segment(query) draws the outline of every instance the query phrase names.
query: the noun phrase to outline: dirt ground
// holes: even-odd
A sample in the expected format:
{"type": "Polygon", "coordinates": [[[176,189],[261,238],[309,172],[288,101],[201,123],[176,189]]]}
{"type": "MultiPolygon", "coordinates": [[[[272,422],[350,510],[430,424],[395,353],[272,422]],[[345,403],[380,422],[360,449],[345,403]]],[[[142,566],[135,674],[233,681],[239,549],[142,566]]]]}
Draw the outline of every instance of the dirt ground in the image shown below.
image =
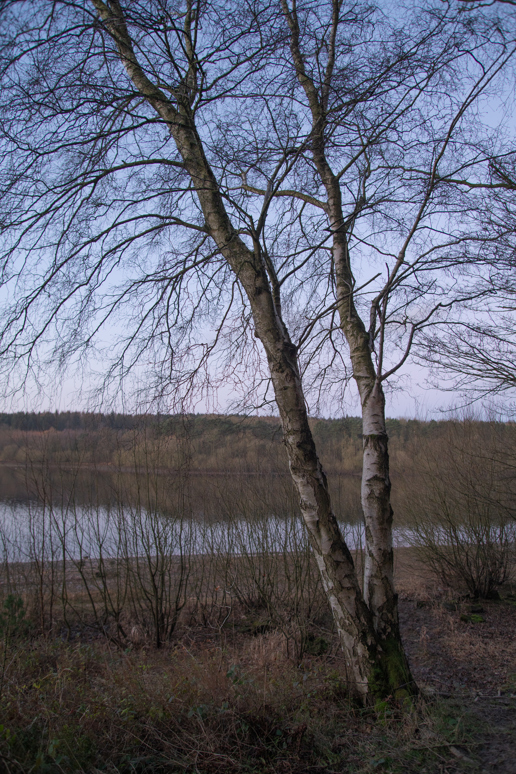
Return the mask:
{"type": "Polygon", "coordinates": [[[400,597],[400,624],[416,681],[427,696],[442,696],[462,704],[474,729],[469,744],[452,751],[464,768],[489,773],[516,774],[516,587],[503,590],[500,601],[480,601],[454,597],[452,591],[440,587],[411,557],[409,552],[397,551],[397,585],[400,597]]]}

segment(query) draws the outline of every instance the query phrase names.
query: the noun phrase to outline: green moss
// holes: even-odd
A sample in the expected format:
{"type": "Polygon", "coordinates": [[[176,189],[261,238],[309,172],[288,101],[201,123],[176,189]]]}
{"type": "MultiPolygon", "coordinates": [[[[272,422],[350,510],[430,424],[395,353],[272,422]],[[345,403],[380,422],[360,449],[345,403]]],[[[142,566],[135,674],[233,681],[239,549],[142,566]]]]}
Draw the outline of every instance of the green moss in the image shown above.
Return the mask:
{"type": "Polygon", "coordinates": [[[460,615],[460,620],[467,623],[481,623],[485,620],[482,615],[478,614],[473,614],[469,615],[465,614],[460,615]]]}
{"type": "Polygon", "coordinates": [[[374,667],[372,675],[369,681],[369,691],[372,698],[378,702],[384,700],[388,697],[393,697],[397,702],[404,704],[411,701],[412,697],[416,695],[417,689],[411,675],[401,644],[395,637],[386,639],[382,643],[382,652],[374,667]]]}
{"type": "Polygon", "coordinates": [[[308,635],[305,639],[303,644],[305,653],[309,655],[317,656],[321,656],[325,654],[329,649],[329,645],[328,641],[324,638],[320,636],[308,635]]]}

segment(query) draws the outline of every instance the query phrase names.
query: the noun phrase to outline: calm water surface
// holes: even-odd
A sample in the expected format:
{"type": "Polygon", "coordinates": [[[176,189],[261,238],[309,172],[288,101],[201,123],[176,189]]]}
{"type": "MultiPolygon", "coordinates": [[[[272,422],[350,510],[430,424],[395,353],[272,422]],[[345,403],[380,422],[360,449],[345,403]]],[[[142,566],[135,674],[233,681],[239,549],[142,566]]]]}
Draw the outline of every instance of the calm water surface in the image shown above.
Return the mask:
{"type": "MultiPolygon", "coordinates": [[[[180,474],[175,473],[155,475],[98,471],[62,471],[34,469],[2,468],[0,474],[0,555],[3,561],[27,561],[33,556],[81,558],[102,556],[109,557],[146,554],[156,545],[169,554],[236,553],[282,552],[294,550],[307,540],[289,475],[180,474]]],[[[332,481],[334,506],[349,547],[353,549],[362,546],[364,537],[360,513],[360,481],[355,477],[341,476],[332,481]]],[[[406,545],[409,537],[405,530],[395,530],[395,545],[406,545]]]]}

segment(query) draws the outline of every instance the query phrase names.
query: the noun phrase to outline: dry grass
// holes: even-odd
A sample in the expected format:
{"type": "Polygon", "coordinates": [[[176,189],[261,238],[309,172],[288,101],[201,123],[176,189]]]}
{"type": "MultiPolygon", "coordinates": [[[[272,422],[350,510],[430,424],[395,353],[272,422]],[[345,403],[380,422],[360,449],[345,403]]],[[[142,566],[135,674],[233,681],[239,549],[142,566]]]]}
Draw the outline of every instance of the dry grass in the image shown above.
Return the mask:
{"type": "Polygon", "coordinates": [[[297,666],[287,659],[284,646],[278,634],[268,634],[223,648],[212,642],[157,651],[144,649],[124,653],[98,641],[87,645],[41,640],[25,644],[12,651],[3,693],[0,750],[5,771],[118,772],[245,772],[374,771],[381,760],[393,771],[410,771],[405,759],[422,761],[429,738],[437,739],[435,724],[423,707],[406,714],[400,724],[396,708],[383,707],[380,713],[365,713],[348,702],[338,659],[313,659],[297,666]]]}
{"type": "MultiPolygon", "coordinates": [[[[367,774],[375,772],[456,772],[469,769],[467,764],[450,749],[475,755],[467,711],[452,703],[421,700],[419,705],[406,711],[389,702],[367,711],[353,705],[347,695],[344,662],[332,633],[323,631],[330,647],[324,654],[306,652],[299,661],[290,645],[288,631],[255,626],[258,610],[246,613],[240,608],[222,630],[204,626],[190,618],[169,646],[156,651],[141,631],[124,650],[84,630],[71,643],[55,636],[13,640],[1,649],[6,658],[0,705],[0,772],[110,773],[190,772],[199,774],[252,772],[298,774],[340,772],[367,774]]],[[[415,583],[409,554],[403,551],[397,562],[403,630],[417,679],[435,692],[467,692],[471,686],[453,686],[454,676],[466,669],[475,691],[483,680],[484,689],[497,693],[492,676],[499,670],[499,686],[508,685],[514,648],[501,627],[516,611],[511,603],[489,603],[485,624],[473,625],[460,622],[461,607],[451,612],[442,607],[442,597],[422,578],[415,583]],[[480,665],[488,659],[490,675],[480,665]]]]}

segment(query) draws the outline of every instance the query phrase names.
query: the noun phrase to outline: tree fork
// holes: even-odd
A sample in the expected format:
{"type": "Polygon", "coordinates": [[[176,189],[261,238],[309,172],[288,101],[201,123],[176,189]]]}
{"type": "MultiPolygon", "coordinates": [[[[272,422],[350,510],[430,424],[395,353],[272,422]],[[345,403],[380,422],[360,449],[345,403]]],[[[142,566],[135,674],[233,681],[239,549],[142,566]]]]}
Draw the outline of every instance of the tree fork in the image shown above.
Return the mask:
{"type": "Polygon", "coordinates": [[[136,56],[119,1],[111,0],[107,5],[101,0],[92,0],[114,43],[129,79],[167,125],[196,191],[205,220],[207,230],[243,287],[250,304],[257,333],[265,349],[280,415],[292,478],[299,496],[301,510],[351,673],[352,692],[365,703],[402,692],[413,693],[413,685],[399,641],[393,642],[393,632],[385,642],[376,630],[373,617],[361,591],[352,557],[342,536],[332,508],[327,483],[310,430],[295,348],[291,341],[274,298],[261,252],[252,252],[236,232],[229,217],[214,174],[205,155],[201,139],[197,131],[189,102],[177,97],[177,106],[147,77],[136,56]]]}
{"type": "Polygon", "coordinates": [[[337,305],[341,327],[349,347],[353,373],[360,395],[363,423],[363,458],[361,498],[366,534],[366,557],[364,571],[364,597],[370,611],[381,651],[376,661],[378,677],[371,691],[379,690],[379,694],[398,684],[411,695],[417,692],[403,648],[399,628],[398,609],[393,577],[392,520],[390,492],[388,445],[385,420],[385,397],[372,358],[369,336],[355,306],[353,293],[354,281],[348,248],[347,223],[343,210],[340,182],[334,173],[326,156],[325,141],[328,101],[334,67],[337,29],[339,25],[341,2],[334,0],[327,64],[323,87],[319,92],[312,77],[308,74],[300,42],[301,34],[295,3],[290,10],[287,0],[281,0],[282,9],[290,32],[290,48],[297,78],[305,94],[312,117],[311,147],[315,166],[327,195],[327,210],[332,238],[332,247],[337,294],[337,305]]]}

